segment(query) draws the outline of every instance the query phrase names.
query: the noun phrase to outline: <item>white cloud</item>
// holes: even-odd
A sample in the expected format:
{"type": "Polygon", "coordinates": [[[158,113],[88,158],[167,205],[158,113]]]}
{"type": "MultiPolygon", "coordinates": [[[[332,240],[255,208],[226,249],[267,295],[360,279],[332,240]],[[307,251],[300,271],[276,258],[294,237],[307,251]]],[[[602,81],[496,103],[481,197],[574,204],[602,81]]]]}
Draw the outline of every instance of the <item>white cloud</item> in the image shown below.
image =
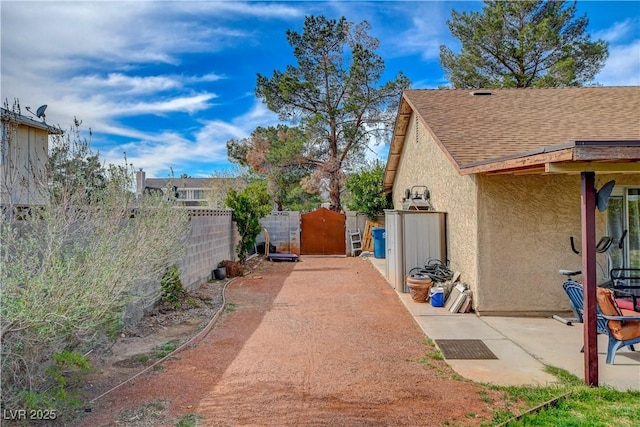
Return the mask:
{"type": "Polygon", "coordinates": [[[159,114],[175,112],[181,112],[192,113],[203,110],[209,107],[208,101],[216,97],[216,95],[206,93],[191,96],[175,97],[165,101],[163,100],[147,102],[126,103],[114,106],[111,114],[115,116],[153,114],[159,114]]]}
{"type": "Polygon", "coordinates": [[[636,40],[632,43],[627,45],[610,46],[609,51],[609,57],[604,67],[596,77],[594,82],[607,86],[640,86],[640,40],[636,40]]]}
{"type": "Polygon", "coordinates": [[[175,89],[181,89],[187,84],[206,82],[211,82],[223,79],[223,77],[212,73],[201,76],[192,76],[188,77],[173,75],[151,76],[131,76],[121,73],[110,73],[105,77],[95,74],[77,76],[71,79],[70,83],[70,88],[75,88],[77,92],[84,91],[109,90],[122,94],[131,95],[149,93],[155,93],[175,89]]]}
{"type": "Polygon", "coordinates": [[[592,40],[602,39],[609,42],[609,57],[600,73],[596,76],[595,81],[599,84],[610,86],[628,86],[632,85],[636,86],[640,85],[640,41],[638,29],[640,26],[640,18],[630,18],[620,22],[616,22],[610,27],[593,33],[592,40]]]}
{"type": "MultiPolygon", "coordinates": [[[[277,116],[266,108],[260,101],[256,99],[252,108],[244,114],[228,122],[220,120],[201,120],[202,126],[191,135],[184,136],[173,132],[167,132],[156,134],[128,133],[126,129],[111,128],[108,133],[123,135],[134,140],[102,152],[101,157],[108,163],[122,164],[123,158],[123,152],[127,152],[127,161],[137,169],[142,168],[151,176],[166,176],[170,168],[176,170],[191,169],[197,164],[220,165],[227,163],[226,141],[233,139],[241,139],[249,136],[255,127],[275,125],[278,121],[277,116]]],[[[213,169],[200,175],[207,176],[211,174],[213,169]]]]}
{"type": "Polygon", "coordinates": [[[446,21],[449,17],[449,10],[442,9],[437,2],[428,2],[428,7],[422,7],[416,14],[412,14],[411,26],[400,34],[396,39],[396,43],[400,48],[402,53],[419,53],[423,60],[431,60],[439,58],[439,46],[452,39],[446,25],[446,21]]]}
{"type": "Polygon", "coordinates": [[[638,29],[640,26],[640,18],[636,17],[634,18],[630,18],[620,22],[616,22],[610,27],[599,31],[595,31],[592,35],[592,40],[602,39],[611,43],[622,43],[630,37],[635,35],[637,37],[638,33],[638,29]]]}
{"type": "Polygon", "coordinates": [[[64,94],[113,88],[122,83],[120,90],[132,93],[150,93],[154,90],[165,90],[203,81],[213,81],[219,78],[215,73],[188,77],[170,76],[130,77],[124,72],[148,64],[178,65],[182,54],[205,51],[214,52],[236,44],[238,40],[244,40],[252,34],[233,24],[232,20],[243,16],[290,17],[300,15],[299,9],[283,5],[224,2],[55,2],[3,2],[1,19],[2,39],[2,98],[19,98],[27,104],[35,104],[47,99],[59,99],[64,94]],[[214,24],[202,20],[204,16],[219,17],[214,24]]]}

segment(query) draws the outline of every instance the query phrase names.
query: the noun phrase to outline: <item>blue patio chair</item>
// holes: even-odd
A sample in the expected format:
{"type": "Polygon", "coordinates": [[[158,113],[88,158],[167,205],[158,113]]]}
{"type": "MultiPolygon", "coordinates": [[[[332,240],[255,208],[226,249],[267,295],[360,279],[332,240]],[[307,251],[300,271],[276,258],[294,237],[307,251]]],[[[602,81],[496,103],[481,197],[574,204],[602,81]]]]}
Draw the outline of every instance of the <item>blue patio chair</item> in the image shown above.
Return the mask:
{"type": "MultiPolygon", "coordinates": [[[[568,280],[563,283],[563,288],[567,294],[570,300],[573,311],[578,320],[578,322],[583,323],[584,308],[583,299],[583,288],[581,284],[572,280],[568,280]]],[[[603,334],[608,335],[607,321],[602,316],[598,310],[596,323],[597,325],[597,334],[603,334]]]]}

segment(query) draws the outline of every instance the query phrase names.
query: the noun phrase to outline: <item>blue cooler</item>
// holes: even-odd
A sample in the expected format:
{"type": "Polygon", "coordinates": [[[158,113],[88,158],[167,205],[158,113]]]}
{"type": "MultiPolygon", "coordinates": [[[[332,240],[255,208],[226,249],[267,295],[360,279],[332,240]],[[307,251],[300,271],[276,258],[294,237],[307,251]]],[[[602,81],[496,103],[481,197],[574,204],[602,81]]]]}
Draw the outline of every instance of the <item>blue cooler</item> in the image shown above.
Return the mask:
{"type": "Polygon", "coordinates": [[[444,289],[440,287],[432,287],[430,290],[430,295],[431,305],[434,307],[443,307],[444,305],[444,289]]]}
{"type": "Polygon", "coordinates": [[[385,258],[385,250],[386,252],[385,243],[385,228],[381,227],[374,227],[371,232],[372,232],[373,241],[374,245],[374,257],[380,259],[385,258]]]}

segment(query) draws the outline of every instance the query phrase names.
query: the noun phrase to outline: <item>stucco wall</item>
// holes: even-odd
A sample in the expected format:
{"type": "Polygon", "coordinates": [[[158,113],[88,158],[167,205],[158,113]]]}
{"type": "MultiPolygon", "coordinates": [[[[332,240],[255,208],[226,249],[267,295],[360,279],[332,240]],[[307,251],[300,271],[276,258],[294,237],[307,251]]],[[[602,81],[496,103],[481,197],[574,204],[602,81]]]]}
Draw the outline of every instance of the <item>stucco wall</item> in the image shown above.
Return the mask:
{"type": "MultiPolygon", "coordinates": [[[[561,269],[581,269],[581,257],[571,252],[569,238],[573,235],[578,246],[581,241],[580,175],[483,175],[478,177],[479,198],[478,209],[478,273],[479,288],[476,293],[476,310],[481,314],[548,315],[569,310],[569,301],[561,287],[562,278],[557,271],[561,269]]],[[[597,187],[614,178],[619,185],[640,185],[640,175],[603,175],[596,177],[597,187]]],[[[597,212],[596,240],[605,234],[605,214],[597,212]]],[[[600,264],[606,266],[604,256],[599,256],[600,264]]]]}
{"type": "Polygon", "coordinates": [[[420,122],[416,130],[416,116],[412,115],[410,122],[393,188],[394,209],[402,209],[402,200],[405,189],[417,185],[426,185],[430,191],[432,204],[436,211],[447,212],[447,237],[448,255],[451,268],[461,273],[461,280],[469,285],[475,294],[477,281],[477,260],[476,256],[477,240],[477,205],[475,177],[469,176],[460,176],[448,159],[420,122]]]}
{"type": "MultiPolygon", "coordinates": [[[[451,269],[461,272],[461,280],[469,284],[474,296],[474,307],[479,314],[524,315],[548,315],[569,312],[569,302],[561,286],[563,277],[558,274],[559,269],[581,269],[581,257],[571,251],[569,237],[574,236],[579,246],[581,240],[580,175],[494,175],[460,176],[423,125],[416,122],[415,114],[410,121],[393,189],[394,209],[401,209],[404,190],[415,185],[426,185],[431,193],[431,202],[436,210],[447,212],[447,232],[448,254],[451,269]]],[[[640,186],[640,174],[596,175],[597,187],[614,178],[617,186],[640,186]]],[[[597,212],[597,240],[605,234],[605,214],[597,212]]],[[[606,265],[604,254],[599,256],[600,265],[606,265]]],[[[598,268],[599,279],[602,273],[598,268]]]]}

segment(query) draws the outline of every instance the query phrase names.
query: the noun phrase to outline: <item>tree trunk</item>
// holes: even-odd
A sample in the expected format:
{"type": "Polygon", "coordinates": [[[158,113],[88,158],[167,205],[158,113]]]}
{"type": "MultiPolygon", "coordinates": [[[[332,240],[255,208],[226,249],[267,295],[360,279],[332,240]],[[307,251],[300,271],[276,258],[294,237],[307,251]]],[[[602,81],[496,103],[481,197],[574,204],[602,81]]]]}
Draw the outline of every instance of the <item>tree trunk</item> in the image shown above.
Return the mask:
{"type": "Polygon", "coordinates": [[[341,204],[340,189],[340,180],[337,172],[334,171],[330,176],[329,191],[330,206],[330,210],[337,212],[341,212],[342,210],[341,204]]]}

